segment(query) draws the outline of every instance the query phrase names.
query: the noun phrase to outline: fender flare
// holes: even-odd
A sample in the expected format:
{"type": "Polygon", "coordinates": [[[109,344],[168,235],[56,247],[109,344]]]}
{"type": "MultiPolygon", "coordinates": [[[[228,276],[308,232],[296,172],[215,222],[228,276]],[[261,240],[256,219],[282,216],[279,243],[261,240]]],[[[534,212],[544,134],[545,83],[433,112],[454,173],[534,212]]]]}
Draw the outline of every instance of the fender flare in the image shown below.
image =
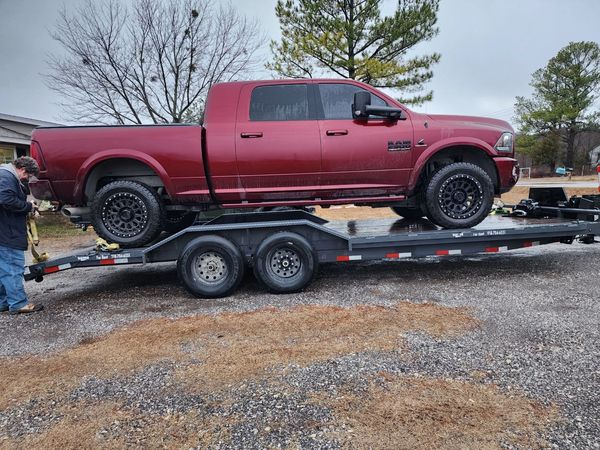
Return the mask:
{"type": "Polygon", "coordinates": [[[493,147],[484,141],[476,138],[457,137],[457,138],[444,139],[435,143],[420,154],[413,166],[409,180],[408,187],[408,192],[413,192],[416,186],[420,176],[427,162],[438,153],[451,147],[466,146],[475,148],[481,150],[491,158],[497,155],[493,147]]]}
{"type": "Polygon", "coordinates": [[[136,160],[146,165],[154,171],[160,178],[169,196],[174,190],[172,182],[163,166],[155,159],[147,154],[137,150],[127,149],[112,149],[105,150],[90,156],[82,164],[77,173],[74,188],[74,199],[79,205],[83,200],[84,192],[88,177],[91,172],[99,163],[112,159],[129,159],[136,160]]]}

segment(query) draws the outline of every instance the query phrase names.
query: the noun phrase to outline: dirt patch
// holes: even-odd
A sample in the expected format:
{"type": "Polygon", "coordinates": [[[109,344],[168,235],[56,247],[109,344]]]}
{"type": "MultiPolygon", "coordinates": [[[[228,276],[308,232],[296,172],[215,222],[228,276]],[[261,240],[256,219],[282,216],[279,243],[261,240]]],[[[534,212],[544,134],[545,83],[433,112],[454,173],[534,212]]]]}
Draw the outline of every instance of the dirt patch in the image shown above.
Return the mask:
{"type": "Polygon", "coordinates": [[[534,178],[525,178],[521,177],[521,181],[525,181],[533,183],[564,183],[570,181],[596,181],[599,179],[595,173],[594,175],[574,175],[571,177],[564,177],[554,176],[534,178]]]}
{"type": "Polygon", "coordinates": [[[398,349],[402,343],[402,333],[414,330],[423,331],[437,337],[457,334],[476,327],[477,323],[466,309],[443,307],[431,304],[415,304],[404,302],[393,308],[361,306],[348,309],[326,306],[299,307],[287,312],[259,312],[232,316],[228,314],[219,316],[210,325],[202,326],[202,333],[192,345],[202,351],[203,366],[193,366],[180,372],[180,376],[190,387],[215,388],[225,384],[263,374],[269,368],[290,363],[304,365],[342,355],[370,350],[390,351],[398,349]]]}
{"type": "Polygon", "coordinates": [[[345,426],[347,433],[339,437],[348,443],[347,448],[364,449],[457,449],[500,449],[501,443],[515,445],[521,448],[541,448],[546,444],[538,439],[539,432],[558,419],[556,408],[546,407],[519,394],[507,394],[500,391],[496,386],[430,378],[398,377],[383,372],[378,383],[373,383],[370,389],[362,395],[346,395],[340,400],[332,400],[337,417],[345,426]]]}
{"type": "MultiPolygon", "coordinates": [[[[34,357],[0,360],[0,372],[9,380],[0,393],[0,410],[26,408],[31,416],[44,417],[52,410],[55,418],[37,431],[21,436],[1,436],[0,448],[48,448],[199,447],[219,446],[230,441],[234,429],[249,418],[234,411],[245,385],[271,385],[276,392],[286,391],[285,396],[303,395],[296,384],[285,382],[285,371],[271,370],[291,365],[305,367],[337,357],[365,351],[403,352],[403,335],[410,331],[422,331],[438,338],[460,334],[479,326],[468,309],[402,302],[393,307],[363,306],[348,308],[328,306],[304,306],[288,310],[269,309],[252,312],[193,317],[174,320],[163,319],[147,320],[121,329],[99,338],[87,337],[79,346],[44,358],[34,357]],[[72,396],[90,380],[115,386],[137,373],[163,363],[172,367],[163,395],[200,396],[203,407],[186,411],[145,413],[130,405],[126,397],[93,394],[89,397],[72,396]]],[[[498,448],[501,442],[514,442],[528,447],[536,445],[536,433],[554,418],[554,412],[521,395],[506,395],[494,386],[428,378],[401,377],[381,372],[366,390],[353,391],[351,387],[340,395],[319,391],[305,402],[332,412],[325,424],[308,418],[294,425],[306,432],[328,426],[327,436],[348,448],[448,448],[498,448]]],[[[254,433],[258,439],[271,432],[262,427],[254,433]]],[[[293,438],[289,445],[293,448],[300,446],[293,438]]],[[[280,429],[292,425],[275,422],[280,429]]]]}
{"type": "Polygon", "coordinates": [[[213,443],[217,432],[224,424],[213,416],[201,417],[196,413],[182,414],[171,414],[167,416],[147,416],[125,408],[117,402],[82,403],[75,408],[62,408],[61,413],[65,419],[40,435],[29,435],[19,442],[11,443],[11,450],[18,449],[47,448],[51,449],[80,450],[138,448],[204,448],[213,443]]]}
{"type": "Polygon", "coordinates": [[[211,388],[242,379],[261,375],[266,368],[288,363],[305,364],[344,354],[368,350],[393,350],[399,347],[404,331],[419,330],[436,336],[451,335],[476,327],[477,323],[465,308],[450,308],[432,304],[415,304],[403,302],[392,308],[361,306],[349,309],[326,306],[304,306],[285,311],[270,309],[247,313],[232,313],[215,316],[198,316],[175,320],[163,319],[147,320],[116,331],[98,340],[88,339],[80,346],[45,358],[27,357],[0,360],[0,371],[5,379],[16,380],[0,390],[0,410],[24,401],[31,397],[50,391],[63,391],[74,388],[84,376],[106,377],[161,361],[179,361],[199,357],[204,362],[200,367],[182,370],[179,376],[189,384],[211,388]]]}
{"type": "Polygon", "coordinates": [[[317,207],[315,209],[315,214],[327,220],[332,221],[354,220],[388,218],[394,218],[399,219],[400,217],[389,208],[356,207],[356,206],[351,205],[346,206],[325,208],[317,207]]]}
{"type": "MultiPolygon", "coordinates": [[[[529,192],[530,187],[524,186],[516,186],[507,193],[501,196],[501,200],[506,204],[517,204],[520,200],[528,198],[529,192]]],[[[595,188],[566,188],[567,198],[576,195],[581,195],[598,194],[598,190],[595,188]]]]}
{"type": "MultiPolygon", "coordinates": [[[[395,218],[400,218],[389,208],[358,207],[351,205],[346,206],[325,208],[319,207],[315,208],[315,214],[327,220],[332,221],[395,218]]],[[[506,204],[516,204],[528,197],[530,188],[525,186],[516,186],[509,192],[501,196],[501,200],[506,204]]],[[[597,188],[566,188],[567,197],[575,195],[581,195],[598,194],[597,188]]],[[[545,179],[540,180],[545,182],[545,179]]]]}
{"type": "MultiPolygon", "coordinates": [[[[95,245],[96,234],[92,231],[84,232],[76,229],[66,234],[46,235],[39,229],[40,244],[36,247],[36,251],[40,254],[44,252],[48,253],[51,258],[56,258],[67,254],[72,251],[81,250],[95,245]]],[[[27,264],[32,264],[32,259],[31,251],[29,248],[25,254],[27,264]]]]}

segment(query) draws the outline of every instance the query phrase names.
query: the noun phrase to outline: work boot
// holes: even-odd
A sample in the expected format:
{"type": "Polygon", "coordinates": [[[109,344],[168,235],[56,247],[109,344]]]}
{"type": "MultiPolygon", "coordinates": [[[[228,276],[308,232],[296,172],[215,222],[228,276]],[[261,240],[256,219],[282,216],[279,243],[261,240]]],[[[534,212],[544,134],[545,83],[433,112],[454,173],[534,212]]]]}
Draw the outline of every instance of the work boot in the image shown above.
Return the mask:
{"type": "Polygon", "coordinates": [[[27,314],[43,310],[44,309],[44,305],[38,304],[28,303],[28,304],[19,309],[15,310],[11,310],[10,313],[11,315],[22,314],[27,314]]]}

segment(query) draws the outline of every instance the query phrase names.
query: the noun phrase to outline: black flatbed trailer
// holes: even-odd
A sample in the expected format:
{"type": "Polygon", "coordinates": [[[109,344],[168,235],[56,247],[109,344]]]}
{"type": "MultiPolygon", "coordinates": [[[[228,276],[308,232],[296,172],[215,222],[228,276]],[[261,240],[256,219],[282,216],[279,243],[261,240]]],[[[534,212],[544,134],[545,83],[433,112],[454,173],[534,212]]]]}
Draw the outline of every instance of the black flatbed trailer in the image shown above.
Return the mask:
{"type": "Polygon", "coordinates": [[[225,214],[203,224],[194,225],[142,248],[123,249],[116,251],[100,251],[93,248],[28,266],[25,271],[25,279],[41,281],[44,276],[61,271],[84,267],[98,267],[112,265],[149,264],[160,262],[177,262],[178,274],[185,287],[193,294],[200,297],[219,297],[229,295],[239,284],[246,268],[252,268],[259,281],[269,290],[276,293],[294,292],[302,289],[312,281],[320,263],[374,260],[389,260],[501,252],[558,242],[571,243],[576,239],[592,244],[596,235],[600,235],[600,210],[547,207],[537,206],[531,209],[546,216],[542,218],[490,216],[475,228],[454,230],[438,229],[425,219],[414,221],[401,219],[336,222],[329,222],[303,210],[225,214]]]}

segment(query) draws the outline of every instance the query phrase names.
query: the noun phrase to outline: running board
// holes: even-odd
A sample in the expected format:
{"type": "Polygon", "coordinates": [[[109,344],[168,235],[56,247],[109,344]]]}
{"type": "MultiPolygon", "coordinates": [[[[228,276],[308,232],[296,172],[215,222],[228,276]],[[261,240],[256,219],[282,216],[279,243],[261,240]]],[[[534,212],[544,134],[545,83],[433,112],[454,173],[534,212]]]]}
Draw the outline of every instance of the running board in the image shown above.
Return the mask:
{"type": "Polygon", "coordinates": [[[291,206],[329,205],[340,205],[360,203],[391,203],[403,201],[408,198],[402,194],[397,196],[365,197],[351,197],[325,200],[321,199],[317,199],[268,201],[259,201],[235,203],[222,203],[220,207],[229,208],[262,207],[291,206]]]}

